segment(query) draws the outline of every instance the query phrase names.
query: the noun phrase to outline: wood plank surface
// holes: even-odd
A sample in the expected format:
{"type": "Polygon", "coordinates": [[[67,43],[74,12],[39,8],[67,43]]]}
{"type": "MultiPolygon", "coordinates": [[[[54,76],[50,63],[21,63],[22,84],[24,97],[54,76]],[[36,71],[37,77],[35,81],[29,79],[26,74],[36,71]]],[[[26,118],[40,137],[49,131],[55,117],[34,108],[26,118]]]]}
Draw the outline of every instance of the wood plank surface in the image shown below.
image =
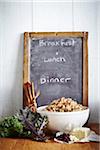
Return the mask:
{"type": "MultiPolygon", "coordinates": [[[[100,146],[100,143],[93,142],[85,143],[64,144],[60,144],[55,142],[49,141],[47,143],[43,142],[37,142],[27,139],[17,139],[5,138],[1,138],[0,141],[0,150],[99,150],[100,146]]],[[[92,124],[90,125],[91,129],[95,129],[96,132],[100,131],[97,129],[99,129],[99,125],[95,124],[92,124]]]]}

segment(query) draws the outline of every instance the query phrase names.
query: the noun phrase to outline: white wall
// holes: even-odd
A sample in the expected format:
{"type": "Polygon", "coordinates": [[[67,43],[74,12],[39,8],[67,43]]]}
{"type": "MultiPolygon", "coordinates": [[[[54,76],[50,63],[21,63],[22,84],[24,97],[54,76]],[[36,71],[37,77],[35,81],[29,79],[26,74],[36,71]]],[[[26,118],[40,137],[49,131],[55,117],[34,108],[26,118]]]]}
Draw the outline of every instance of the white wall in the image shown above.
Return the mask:
{"type": "Polygon", "coordinates": [[[99,78],[100,72],[99,68],[100,64],[100,55],[99,51],[100,45],[99,46],[100,30],[99,28],[100,24],[100,1],[91,0],[83,2],[81,0],[76,1],[74,0],[73,7],[72,6],[72,1],[65,0],[66,2],[59,0],[59,2],[40,2],[42,1],[34,2],[22,2],[18,2],[18,0],[12,0],[12,2],[5,0],[2,2],[0,2],[0,66],[0,105],[0,116],[5,116],[14,113],[22,107],[22,96],[23,62],[23,33],[26,31],[70,31],[74,30],[75,31],[88,31],[89,33],[89,90],[89,105],[91,112],[90,121],[95,122],[99,122],[98,118],[99,118],[99,103],[100,105],[99,96],[100,80],[99,78]]]}
{"type": "Polygon", "coordinates": [[[1,75],[0,94],[0,116],[3,116],[11,114],[16,112],[22,105],[22,94],[23,66],[23,35],[24,31],[31,31],[32,29],[32,7],[31,3],[0,3],[0,16],[1,21],[0,28],[1,29],[0,36],[0,42],[1,40],[0,48],[1,56],[0,54],[1,66],[1,70],[2,68],[0,75],[1,75]]]}

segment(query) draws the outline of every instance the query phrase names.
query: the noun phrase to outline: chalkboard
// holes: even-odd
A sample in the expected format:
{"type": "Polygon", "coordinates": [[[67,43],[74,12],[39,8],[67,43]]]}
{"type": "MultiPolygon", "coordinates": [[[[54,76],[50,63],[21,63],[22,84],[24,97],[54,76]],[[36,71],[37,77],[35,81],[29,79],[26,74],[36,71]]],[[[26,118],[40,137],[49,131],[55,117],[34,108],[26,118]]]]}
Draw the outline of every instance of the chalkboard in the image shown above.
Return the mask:
{"type": "MultiPolygon", "coordinates": [[[[75,32],[67,33],[69,32],[65,33],[25,33],[25,37],[28,36],[24,46],[27,53],[25,51],[25,58],[27,55],[27,77],[26,81],[24,78],[24,83],[28,81],[33,82],[34,82],[35,90],[36,91],[40,90],[40,95],[37,100],[38,104],[38,106],[45,105],[49,104],[52,100],[57,99],[63,97],[70,97],[75,100],[76,100],[80,103],[87,105],[87,103],[88,97],[87,92],[85,92],[86,95],[84,96],[84,90],[88,91],[87,86],[88,81],[87,76],[86,78],[88,72],[87,67],[87,33],[85,32],[75,32]],[[86,65],[85,67],[83,66],[86,65]],[[86,83],[85,87],[84,86],[86,83]],[[85,79],[85,83],[84,82],[85,79]]],[[[26,72],[24,68],[24,75],[25,73],[26,72]]]]}

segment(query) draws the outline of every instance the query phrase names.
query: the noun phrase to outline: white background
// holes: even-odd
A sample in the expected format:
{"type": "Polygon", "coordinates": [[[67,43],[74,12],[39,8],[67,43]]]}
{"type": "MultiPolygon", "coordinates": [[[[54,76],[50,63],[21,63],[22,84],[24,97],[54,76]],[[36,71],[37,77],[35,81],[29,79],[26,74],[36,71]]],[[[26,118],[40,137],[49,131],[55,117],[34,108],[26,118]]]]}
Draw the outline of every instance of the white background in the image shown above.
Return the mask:
{"type": "Polygon", "coordinates": [[[22,89],[23,79],[23,33],[26,31],[48,31],[46,32],[53,31],[88,31],[89,33],[88,47],[89,55],[89,105],[91,113],[90,112],[90,117],[89,121],[95,122],[99,122],[99,112],[100,98],[99,94],[100,84],[100,68],[99,70],[100,62],[100,46],[99,42],[100,38],[100,1],[92,0],[53,0],[49,1],[49,0],[45,1],[41,0],[33,1],[23,0],[17,1],[19,0],[0,0],[0,117],[9,115],[17,112],[22,106],[22,97],[23,93],[22,89]]]}

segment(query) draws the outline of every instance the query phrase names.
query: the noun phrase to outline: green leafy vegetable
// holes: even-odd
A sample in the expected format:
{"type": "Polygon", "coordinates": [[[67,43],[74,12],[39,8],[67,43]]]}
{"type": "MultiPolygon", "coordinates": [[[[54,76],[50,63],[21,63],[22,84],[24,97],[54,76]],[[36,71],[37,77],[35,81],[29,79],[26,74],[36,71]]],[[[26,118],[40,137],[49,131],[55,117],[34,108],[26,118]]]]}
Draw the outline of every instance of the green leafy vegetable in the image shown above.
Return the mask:
{"type": "Polygon", "coordinates": [[[46,127],[47,129],[48,122],[48,118],[46,116],[42,116],[38,113],[37,112],[33,112],[28,108],[27,108],[20,110],[20,114],[19,112],[16,116],[12,116],[4,118],[4,120],[0,121],[0,137],[21,137],[30,138],[34,140],[43,141],[47,140],[47,138],[45,132],[46,127]]]}
{"type": "Polygon", "coordinates": [[[26,130],[27,130],[31,131],[33,139],[41,141],[45,141],[47,137],[46,138],[45,131],[44,133],[46,126],[47,128],[48,122],[48,118],[46,116],[42,116],[38,113],[37,112],[33,112],[28,108],[27,108],[23,110],[20,110],[19,118],[24,126],[26,130]]]}
{"type": "Polygon", "coordinates": [[[21,122],[19,122],[18,118],[15,116],[9,116],[11,117],[7,117],[2,121],[0,123],[0,137],[9,137],[20,136],[21,133],[22,135],[23,130],[23,126],[21,122]]]}

